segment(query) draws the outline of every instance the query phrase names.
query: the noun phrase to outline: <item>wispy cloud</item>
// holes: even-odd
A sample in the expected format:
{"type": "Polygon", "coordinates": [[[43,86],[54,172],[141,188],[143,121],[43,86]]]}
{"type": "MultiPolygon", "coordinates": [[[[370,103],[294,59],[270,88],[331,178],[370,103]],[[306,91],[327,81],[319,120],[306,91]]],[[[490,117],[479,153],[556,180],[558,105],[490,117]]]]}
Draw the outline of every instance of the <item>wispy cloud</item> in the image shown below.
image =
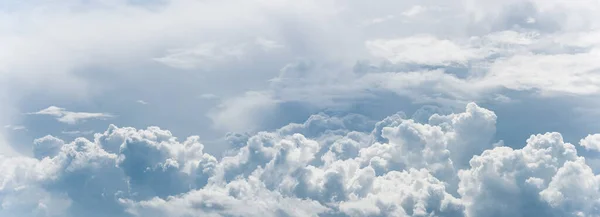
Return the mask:
{"type": "Polygon", "coordinates": [[[111,114],[105,113],[78,112],[68,111],[64,108],[54,106],[50,106],[49,108],[43,109],[39,111],[27,114],[38,115],[45,115],[54,116],[60,122],[70,124],[76,124],[85,121],[89,119],[98,119],[103,120],[115,117],[111,114]]]}
{"type": "Polygon", "coordinates": [[[206,94],[202,94],[201,93],[200,98],[205,99],[214,99],[218,98],[218,96],[214,94],[210,93],[204,93],[206,94]]]}
{"type": "Polygon", "coordinates": [[[94,131],[93,130],[83,131],[76,130],[72,131],[64,131],[60,132],[63,134],[70,135],[89,135],[94,133],[94,131]]]}
{"type": "Polygon", "coordinates": [[[27,128],[25,126],[19,125],[5,125],[4,128],[7,129],[15,131],[25,130],[26,132],[27,128]]]}

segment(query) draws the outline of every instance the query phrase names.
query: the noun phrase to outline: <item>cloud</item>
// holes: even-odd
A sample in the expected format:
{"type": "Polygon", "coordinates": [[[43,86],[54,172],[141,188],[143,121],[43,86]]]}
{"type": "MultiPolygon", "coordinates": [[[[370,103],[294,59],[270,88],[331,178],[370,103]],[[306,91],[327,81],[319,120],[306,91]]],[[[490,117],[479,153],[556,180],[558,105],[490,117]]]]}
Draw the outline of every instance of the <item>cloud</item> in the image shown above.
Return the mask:
{"type": "Polygon", "coordinates": [[[75,130],[73,131],[64,131],[60,132],[63,134],[70,135],[89,135],[94,133],[95,132],[91,130],[85,131],[81,131],[75,130]]]}
{"type": "Polygon", "coordinates": [[[208,93],[203,93],[205,94],[202,94],[201,93],[200,98],[205,99],[214,99],[218,98],[218,96],[214,94],[208,93]]]}
{"type": "MultiPolygon", "coordinates": [[[[8,46],[0,51],[0,124],[24,123],[33,136],[46,135],[53,127],[19,120],[18,111],[39,108],[40,104],[62,102],[81,108],[90,100],[116,112],[133,99],[153,99],[153,105],[166,107],[158,113],[130,111],[131,118],[116,120],[119,125],[142,126],[155,125],[171,127],[173,132],[156,127],[141,129],[111,125],[103,132],[68,142],[50,135],[33,141],[32,156],[6,157],[4,146],[20,134],[0,134],[0,216],[237,216],[597,216],[598,180],[593,164],[557,133],[534,134],[523,146],[496,141],[496,128],[503,126],[513,132],[528,132],[541,123],[525,118],[517,120],[506,118],[506,113],[531,114],[536,108],[515,102],[525,102],[546,108],[549,104],[535,103],[543,97],[565,106],[564,95],[580,107],[599,95],[597,72],[598,42],[598,2],[582,1],[515,0],[405,1],[382,0],[377,5],[360,1],[237,1],[209,1],[175,0],[142,2],[84,1],[59,2],[29,2],[17,5],[8,3],[0,14],[0,39],[8,46]],[[205,153],[204,135],[218,136],[231,130],[226,139],[233,149],[223,153],[205,153]],[[219,98],[218,103],[182,104],[198,93],[215,93],[201,98],[219,98]],[[411,117],[401,113],[384,117],[399,108],[411,113],[415,104],[434,104],[440,108],[426,107],[411,117]],[[175,138],[180,128],[200,129],[202,137],[175,138]],[[499,115],[478,105],[506,108],[499,115]],[[208,112],[209,120],[192,119],[208,112]],[[180,127],[188,122],[198,123],[193,127],[180,127]],[[177,112],[168,111],[178,104],[177,112]]],[[[112,114],[76,112],[53,106],[32,114],[51,116],[64,123],[75,124],[91,119],[108,119],[112,114]]],[[[547,129],[582,127],[578,117],[550,124],[547,129]]],[[[581,149],[597,150],[594,134],[580,141],[581,149]]],[[[80,128],[65,133],[85,133],[80,128]]],[[[594,120],[590,112],[584,118],[594,120]]]]}
{"type": "Polygon", "coordinates": [[[79,216],[86,213],[92,216],[188,216],[192,215],[225,216],[461,216],[534,216],[542,215],[571,216],[594,216],[600,203],[592,199],[600,196],[599,179],[573,145],[565,142],[559,133],[533,134],[522,149],[499,146],[492,140],[497,118],[493,112],[470,102],[462,113],[432,114],[426,123],[419,123],[400,115],[394,115],[376,123],[357,115],[335,116],[317,114],[300,124],[290,124],[276,131],[262,132],[234,140],[241,144],[221,159],[203,152],[204,146],[196,135],[180,140],[169,131],[154,127],[139,129],[110,125],[106,132],[94,134],[93,142],[82,137],[67,143],[51,135],[35,140],[35,157],[0,157],[0,201],[4,208],[0,212],[6,216],[79,216]]]}
{"type": "Polygon", "coordinates": [[[89,119],[98,119],[103,120],[114,117],[113,115],[105,113],[98,113],[80,112],[76,112],[68,111],[64,108],[53,106],[41,110],[37,112],[30,113],[28,114],[41,115],[45,115],[54,116],[60,122],[70,124],[76,124],[85,121],[89,119]]]}
{"type": "Polygon", "coordinates": [[[597,197],[600,192],[596,189],[598,177],[593,174],[583,157],[577,156],[577,152],[574,146],[568,143],[564,143],[560,133],[548,133],[530,136],[526,146],[521,149],[514,150],[506,147],[500,147],[485,151],[482,155],[474,157],[470,162],[472,168],[459,172],[460,181],[459,192],[464,200],[468,205],[467,213],[471,216],[489,216],[491,212],[496,216],[529,215],[531,216],[550,215],[565,216],[596,215],[599,201],[583,199],[597,197]],[[491,204],[498,204],[502,200],[503,208],[491,204]],[[523,207],[524,202],[530,204],[527,208],[523,207]],[[583,184],[580,180],[586,180],[583,184]]]}
{"type": "Polygon", "coordinates": [[[275,49],[279,49],[284,47],[285,46],[275,41],[267,39],[260,37],[258,37],[255,42],[256,44],[260,46],[266,51],[274,50],[275,49]]]}
{"type": "Polygon", "coordinates": [[[394,63],[402,62],[427,65],[448,65],[453,63],[462,64],[466,63],[469,60],[477,57],[475,52],[465,49],[449,40],[440,40],[430,36],[417,36],[413,37],[390,40],[379,40],[367,41],[366,44],[367,49],[376,57],[382,57],[394,63]]]}
{"type": "Polygon", "coordinates": [[[266,117],[267,113],[264,113],[276,107],[278,101],[272,97],[269,93],[257,92],[248,92],[244,95],[237,98],[231,98],[222,102],[214,112],[208,115],[215,123],[215,127],[239,132],[240,131],[252,131],[257,126],[256,123],[266,117]]]}
{"type": "Polygon", "coordinates": [[[28,129],[24,126],[20,125],[5,125],[4,127],[5,129],[9,129],[15,131],[27,130],[28,129]]]}
{"type": "Polygon", "coordinates": [[[228,46],[220,46],[210,43],[208,44],[201,44],[194,48],[186,48],[169,50],[167,56],[156,58],[153,59],[158,62],[174,68],[185,69],[210,68],[212,64],[219,62],[226,62],[229,60],[233,60],[241,58],[244,54],[244,44],[228,46]]]}
{"type": "Polygon", "coordinates": [[[422,6],[418,5],[416,5],[403,12],[402,11],[402,15],[409,17],[412,17],[417,15],[425,11],[427,9],[422,6]]]}
{"type": "Polygon", "coordinates": [[[600,151],[600,134],[592,134],[594,135],[589,135],[586,137],[582,139],[581,139],[579,144],[588,150],[600,151]]]}
{"type": "MultiPolygon", "coordinates": [[[[271,80],[271,86],[259,92],[264,92],[280,105],[289,102],[300,102],[316,107],[316,110],[334,107],[350,106],[367,98],[378,97],[382,93],[391,92],[397,95],[410,98],[410,103],[425,104],[433,103],[453,107],[460,107],[470,101],[503,103],[519,100],[506,98],[508,92],[514,92],[546,98],[565,96],[579,97],[583,103],[585,97],[600,95],[596,78],[598,66],[594,60],[598,52],[594,40],[590,39],[578,44],[571,41],[578,41],[581,34],[543,33],[533,30],[505,30],[464,39],[442,38],[428,34],[389,39],[374,39],[365,41],[365,48],[375,57],[383,59],[382,64],[357,63],[350,67],[331,67],[331,63],[327,63],[311,60],[297,61],[282,68],[281,73],[271,80]]],[[[243,95],[237,95],[238,101],[243,102],[243,95]]],[[[232,101],[230,106],[238,108],[245,105],[234,105],[232,101]]],[[[593,34],[589,32],[581,35],[593,34]]]]}

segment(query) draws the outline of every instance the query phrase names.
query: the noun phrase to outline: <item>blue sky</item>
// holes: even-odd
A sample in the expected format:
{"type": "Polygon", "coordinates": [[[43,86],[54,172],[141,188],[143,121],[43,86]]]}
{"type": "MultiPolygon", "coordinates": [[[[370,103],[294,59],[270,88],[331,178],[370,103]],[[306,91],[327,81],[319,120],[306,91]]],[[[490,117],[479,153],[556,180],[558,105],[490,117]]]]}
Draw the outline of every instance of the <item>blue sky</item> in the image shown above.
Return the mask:
{"type": "Polygon", "coordinates": [[[571,1],[555,0],[401,0],[313,0],[301,1],[279,0],[171,0],[127,1],[105,0],[22,1],[0,0],[0,143],[0,216],[14,217],[257,216],[600,216],[600,132],[598,104],[600,93],[600,16],[600,3],[590,0],[571,1]]]}

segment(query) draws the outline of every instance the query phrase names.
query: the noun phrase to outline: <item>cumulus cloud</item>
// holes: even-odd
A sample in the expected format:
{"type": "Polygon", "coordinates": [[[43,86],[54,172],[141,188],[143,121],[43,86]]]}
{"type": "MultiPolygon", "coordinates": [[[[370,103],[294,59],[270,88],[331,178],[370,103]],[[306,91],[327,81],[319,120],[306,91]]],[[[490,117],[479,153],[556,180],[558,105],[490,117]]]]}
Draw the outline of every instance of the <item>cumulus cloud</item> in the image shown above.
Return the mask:
{"type": "Polygon", "coordinates": [[[582,139],[581,139],[579,144],[584,147],[584,148],[589,150],[600,151],[600,134],[591,134],[593,135],[589,135],[582,139]]]}
{"type": "MultiPolygon", "coordinates": [[[[598,216],[599,180],[589,161],[558,133],[534,134],[521,146],[496,141],[497,120],[503,117],[470,101],[505,103],[521,100],[511,92],[538,97],[568,96],[576,101],[600,95],[598,72],[598,2],[584,1],[522,0],[397,1],[383,0],[377,4],[360,1],[262,1],[209,1],[175,0],[143,2],[135,1],[68,1],[59,2],[27,2],[19,5],[8,3],[0,15],[0,38],[7,46],[0,50],[0,124],[21,123],[12,119],[30,95],[48,100],[89,99],[86,95],[107,94],[111,102],[133,102],[138,97],[152,100],[157,106],[178,104],[163,103],[167,98],[189,100],[192,96],[173,95],[155,83],[176,83],[168,88],[191,94],[204,93],[202,99],[220,99],[208,115],[220,132],[231,131],[225,139],[232,149],[221,155],[207,153],[199,135],[178,139],[176,133],[155,126],[141,129],[111,125],[104,132],[68,141],[50,135],[34,140],[30,156],[0,156],[0,217],[56,216],[67,217],[142,216],[456,216],[598,216]],[[376,122],[363,113],[375,106],[370,99],[382,100],[385,107],[398,101],[404,108],[407,104],[436,103],[440,108],[423,108],[410,117],[400,112],[376,122]],[[273,121],[284,122],[315,111],[305,122],[263,129],[273,121]],[[113,97],[111,93],[130,94],[139,90],[147,96],[113,97]],[[182,71],[202,73],[172,73],[182,71]]],[[[114,116],[104,113],[75,112],[53,106],[30,114],[53,116],[62,123],[74,124],[93,119],[106,119],[114,116]]],[[[599,150],[596,133],[579,141],[584,150],[599,150]]],[[[195,113],[163,112],[182,124],[195,113]]],[[[68,135],[88,133],[80,129],[63,132],[68,135]]],[[[4,151],[5,135],[1,134],[0,148],[4,151]]],[[[389,113],[374,111],[380,117],[389,113]]]]}
{"type": "Polygon", "coordinates": [[[599,201],[591,198],[598,198],[598,177],[592,173],[584,158],[577,155],[575,146],[564,142],[561,135],[557,133],[545,133],[531,136],[527,141],[527,145],[521,149],[514,150],[507,147],[500,147],[488,150],[479,156],[475,156],[470,162],[471,168],[459,172],[460,181],[459,191],[464,201],[468,206],[467,212],[469,216],[592,216],[597,215],[599,201]]]}
{"type": "Polygon", "coordinates": [[[303,123],[291,124],[274,131],[236,137],[234,151],[221,158],[205,153],[199,137],[193,136],[180,140],[169,131],[154,127],[139,129],[110,125],[105,132],[95,134],[93,141],[80,137],[68,143],[51,135],[35,140],[34,157],[0,157],[0,200],[4,208],[0,210],[3,216],[138,216],[190,216],[195,215],[218,216],[470,216],[595,216],[599,207],[600,181],[573,145],[565,142],[559,133],[533,134],[522,148],[499,147],[493,140],[497,116],[493,112],[470,102],[462,113],[432,114],[426,123],[416,122],[398,113],[376,123],[362,116],[353,115],[343,116],[314,115],[303,123]]]}
{"type": "Polygon", "coordinates": [[[54,106],[49,107],[33,113],[28,114],[41,115],[45,115],[54,116],[60,122],[71,124],[75,124],[91,119],[98,119],[103,120],[114,117],[113,115],[106,113],[101,113],[79,112],[67,111],[66,109],[54,106]]]}

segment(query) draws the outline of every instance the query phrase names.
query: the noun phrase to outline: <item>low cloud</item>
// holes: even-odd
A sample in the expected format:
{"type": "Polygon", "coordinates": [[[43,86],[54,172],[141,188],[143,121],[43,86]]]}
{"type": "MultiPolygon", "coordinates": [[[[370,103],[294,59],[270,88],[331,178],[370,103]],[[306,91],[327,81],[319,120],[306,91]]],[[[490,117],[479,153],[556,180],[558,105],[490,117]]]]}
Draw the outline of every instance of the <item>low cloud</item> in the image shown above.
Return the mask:
{"type": "Polygon", "coordinates": [[[424,124],[395,114],[376,123],[360,116],[352,115],[338,117],[318,114],[299,124],[291,124],[274,131],[236,137],[234,151],[220,159],[204,152],[204,146],[196,135],[180,141],[168,131],[155,127],[145,129],[111,126],[104,132],[96,134],[93,140],[78,138],[69,143],[50,135],[36,140],[34,148],[35,157],[0,157],[0,202],[5,205],[0,212],[4,216],[33,216],[41,212],[48,216],[79,216],[85,213],[90,216],[185,216],[196,215],[219,216],[451,216],[534,216],[594,216],[600,205],[594,198],[600,197],[600,179],[572,144],[566,143],[558,132],[532,135],[522,148],[508,148],[493,140],[497,116],[493,112],[470,102],[464,112],[445,115],[432,114],[424,124]]]}

